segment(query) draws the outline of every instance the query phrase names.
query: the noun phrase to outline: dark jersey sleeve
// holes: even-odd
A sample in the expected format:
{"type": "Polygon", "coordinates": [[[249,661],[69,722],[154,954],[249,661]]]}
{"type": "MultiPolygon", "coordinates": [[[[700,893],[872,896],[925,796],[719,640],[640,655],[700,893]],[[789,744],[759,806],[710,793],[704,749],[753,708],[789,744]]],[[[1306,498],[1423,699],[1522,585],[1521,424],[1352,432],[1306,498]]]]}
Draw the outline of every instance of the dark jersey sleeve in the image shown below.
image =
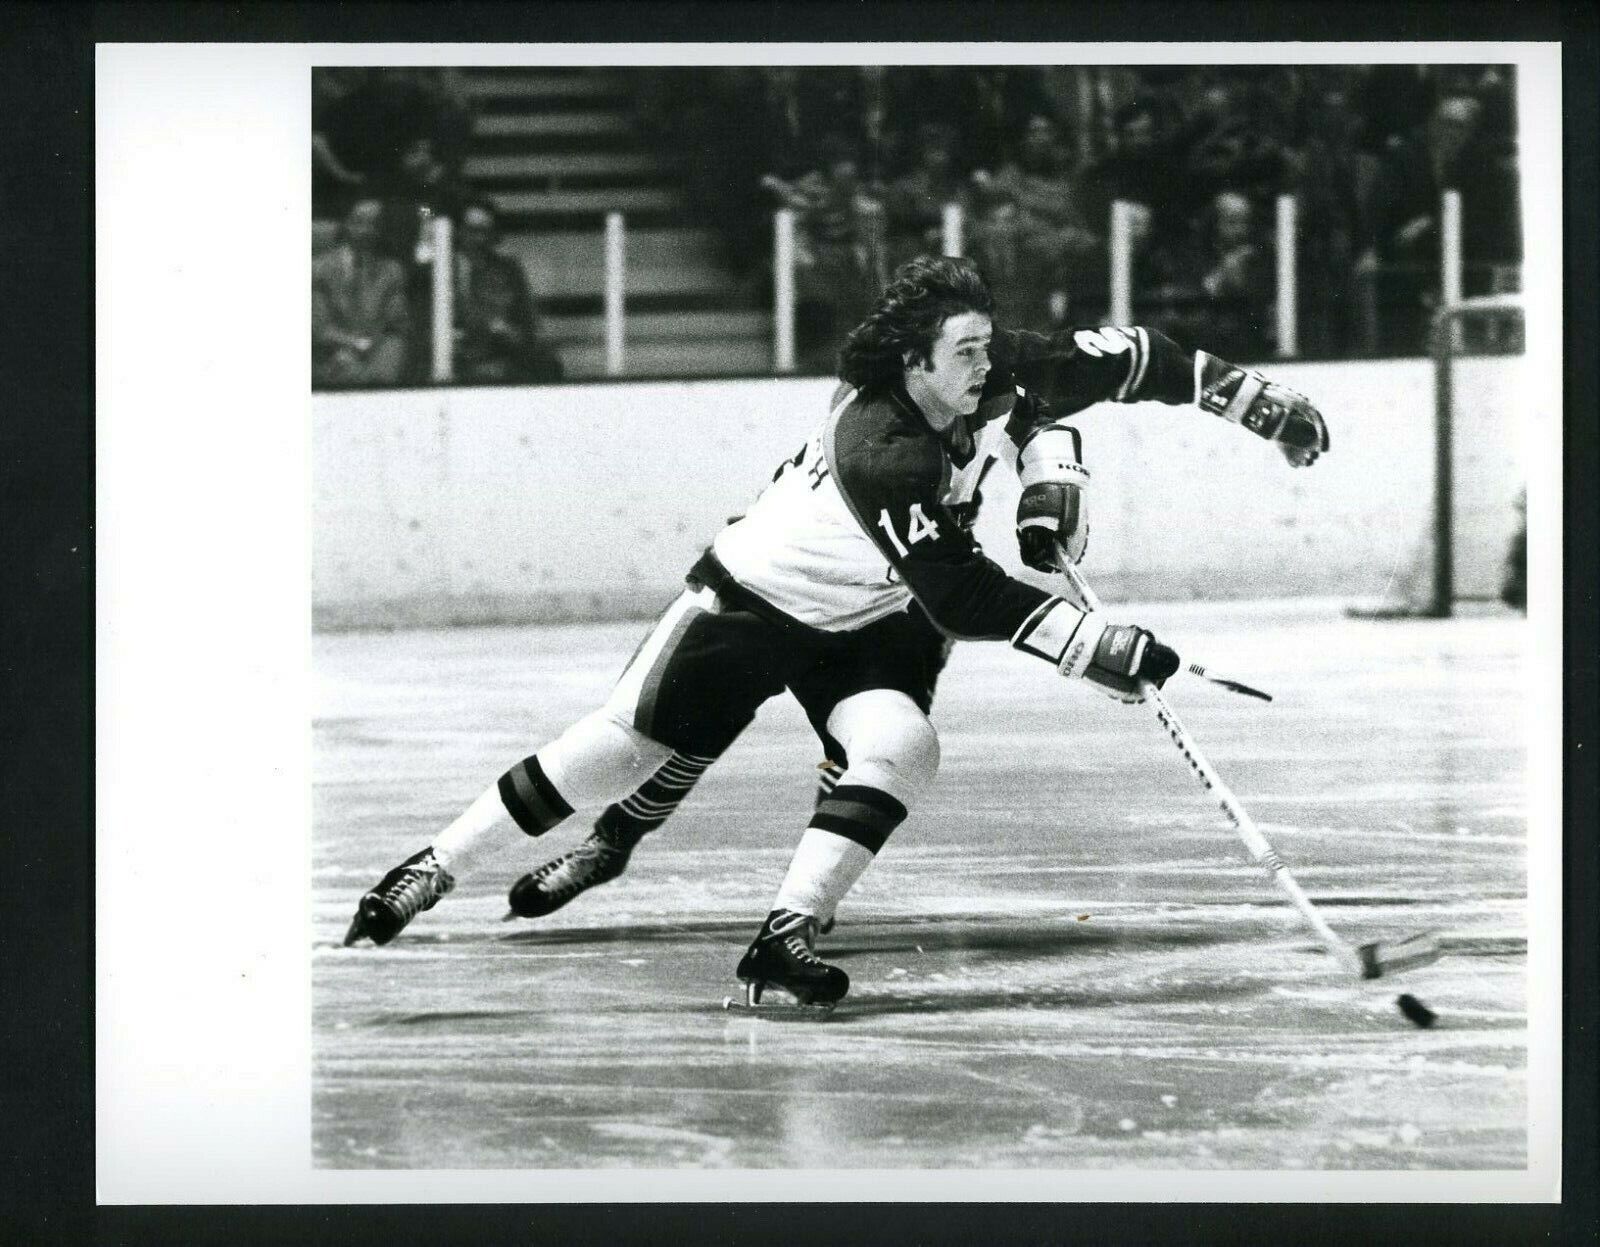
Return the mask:
{"type": "Polygon", "coordinates": [[[1140,327],[1068,329],[1050,336],[1022,330],[996,330],[990,345],[991,370],[984,392],[1013,390],[1016,385],[1045,399],[1059,416],[1069,415],[1103,401],[1135,402],[1156,401],[1173,405],[1195,401],[1194,355],[1158,331],[1140,327]]]}
{"type": "Polygon", "coordinates": [[[1022,625],[1052,595],[1013,578],[982,553],[948,508],[940,503],[947,464],[936,440],[928,435],[884,438],[869,420],[840,420],[828,449],[830,468],[844,499],[861,526],[937,627],[948,634],[965,639],[1010,640],[1022,625]]]}

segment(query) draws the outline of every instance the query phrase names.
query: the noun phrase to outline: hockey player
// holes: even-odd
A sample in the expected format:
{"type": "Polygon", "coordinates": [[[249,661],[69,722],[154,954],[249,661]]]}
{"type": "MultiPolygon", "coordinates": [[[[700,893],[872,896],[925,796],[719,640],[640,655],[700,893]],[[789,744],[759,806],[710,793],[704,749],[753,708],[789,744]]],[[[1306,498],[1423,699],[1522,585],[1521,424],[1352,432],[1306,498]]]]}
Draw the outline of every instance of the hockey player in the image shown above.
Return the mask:
{"type": "Polygon", "coordinates": [[[1069,331],[1052,337],[993,329],[991,295],[974,266],[964,260],[919,258],[902,266],[840,352],[842,390],[815,435],[780,470],[744,516],[721,531],[687,576],[687,588],[652,629],[602,706],[509,770],[426,848],[394,869],[361,899],[345,941],[389,942],[417,914],[433,906],[508,818],[529,835],[541,835],[580,807],[631,797],[639,811],[669,806],[745,728],[763,701],[787,688],[801,704],[840,773],[805,828],[768,917],[736,968],[753,1004],[773,984],[803,1003],[829,1004],[846,994],[848,976],[813,953],[815,934],[935,776],[940,746],[927,716],[943,650],[943,637],[1001,640],[1123,700],[1138,700],[1140,680],[1163,681],[1178,668],[1178,656],[1138,625],[1118,623],[1009,576],[982,554],[956,515],[971,506],[985,473],[1000,459],[1015,463],[1022,481],[1018,534],[1030,564],[1049,566],[1072,556],[1084,477],[1075,433],[1055,419],[1104,400],[1192,403],[1278,443],[1291,465],[1307,465],[1329,447],[1325,423],[1310,402],[1254,373],[1141,328],[1069,331]]]}

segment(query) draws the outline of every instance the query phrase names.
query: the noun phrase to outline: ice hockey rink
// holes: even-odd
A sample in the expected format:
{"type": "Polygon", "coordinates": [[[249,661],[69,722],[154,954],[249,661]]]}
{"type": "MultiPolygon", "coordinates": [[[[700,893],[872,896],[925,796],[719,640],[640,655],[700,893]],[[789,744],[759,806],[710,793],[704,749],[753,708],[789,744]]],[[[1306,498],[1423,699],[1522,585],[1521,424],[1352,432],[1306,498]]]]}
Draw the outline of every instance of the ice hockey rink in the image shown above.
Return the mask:
{"type": "Polygon", "coordinates": [[[339,1169],[923,1169],[1508,1170],[1528,1164],[1526,620],[1495,606],[1445,620],[1354,620],[1333,600],[1142,605],[1135,616],[1190,660],[1239,674],[1275,694],[1268,706],[1182,675],[1167,684],[1168,700],[1332,925],[1353,942],[1438,930],[1445,957],[1394,979],[1354,981],[1320,948],[1246,852],[1145,707],[1119,705],[996,643],[957,646],[934,708],[944,747],[940,779],[846,901],[818,951],[851,974],[851,993],[826,1021],[725,1012],[735,962],[766,912],[808,812],[819,747],[795,705],[775,700],[617,879],[545,920],[502,922],[510,882],[587,834],[592,810],[534,842],[508,826],[503,850],[385,949],[339,944],[360,891],[421,846],[500,773],[599,702],[646,623],[327,633],[314,638],[313,1165],[339,1169]],[[1412,1027],[1393,1004],[1407,990],[1439,1014],[1431,1030],[1412,1027]]]}

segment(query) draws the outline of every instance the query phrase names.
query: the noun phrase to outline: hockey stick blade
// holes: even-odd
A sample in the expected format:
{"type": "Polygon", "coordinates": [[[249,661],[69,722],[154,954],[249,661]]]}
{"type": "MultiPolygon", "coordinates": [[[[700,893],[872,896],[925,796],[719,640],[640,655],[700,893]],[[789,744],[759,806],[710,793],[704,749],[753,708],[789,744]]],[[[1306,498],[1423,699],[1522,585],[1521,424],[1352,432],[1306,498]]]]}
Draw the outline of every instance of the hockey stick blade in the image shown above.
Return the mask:
{"type": "Polygon", "coordinates": [[[1233,692],[1270,703],[1274,700],[1270,694],[1237,680],[1213,674],[1199,663],[1188,663],[1184,669],[1191,674],[1233,692]]]}
{"type": "Polygon", "coordinates": [[[1371,979],[1434,963],[1442,956],[1442,946],[1434,933],[1422,933],[1402,940],[1386,942],[1374,942],[1361,945],[1357,950],[1361,962],[1362,978],[1371,979]]]}

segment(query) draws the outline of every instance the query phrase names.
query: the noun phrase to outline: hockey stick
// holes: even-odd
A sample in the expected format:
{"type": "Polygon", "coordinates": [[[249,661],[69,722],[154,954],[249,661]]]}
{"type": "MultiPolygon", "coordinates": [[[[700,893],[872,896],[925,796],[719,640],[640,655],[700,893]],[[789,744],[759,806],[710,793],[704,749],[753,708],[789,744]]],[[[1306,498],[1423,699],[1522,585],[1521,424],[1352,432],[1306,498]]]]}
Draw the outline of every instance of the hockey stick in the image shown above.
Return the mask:
{"type": "MultiPolygon", "coordinates": [[[[1363,978],[1380,978],[1384,973],[1433,963],[1442,953],[1436,936],[1429,933],[1394,942],[1374,942],[1355,947],[1336,933],[1319,914],[1266,837],[1202,753],[1154,684],[1142,679],[1139,686],[1146,701],[1154,707],[1158,720],[1204,787],[1218,799],[1221,810],[1234,827],[1255,862],[1267,871],[1274,884],[1283,892],[1327,950],[1349,970],[1363,978]]],[[[1069,565],[1065,570],[1090,610],[1100,609],[1099,599],[1076,568],[1069,565]]]]}
{"type": "Polygon", "coordinates": [[[1187,663],[1181,670],[1236,693],[1270,703],[1273,699],[1270,694],[1235,679],[1214,674],[1198,663],[1187,663]]]}

